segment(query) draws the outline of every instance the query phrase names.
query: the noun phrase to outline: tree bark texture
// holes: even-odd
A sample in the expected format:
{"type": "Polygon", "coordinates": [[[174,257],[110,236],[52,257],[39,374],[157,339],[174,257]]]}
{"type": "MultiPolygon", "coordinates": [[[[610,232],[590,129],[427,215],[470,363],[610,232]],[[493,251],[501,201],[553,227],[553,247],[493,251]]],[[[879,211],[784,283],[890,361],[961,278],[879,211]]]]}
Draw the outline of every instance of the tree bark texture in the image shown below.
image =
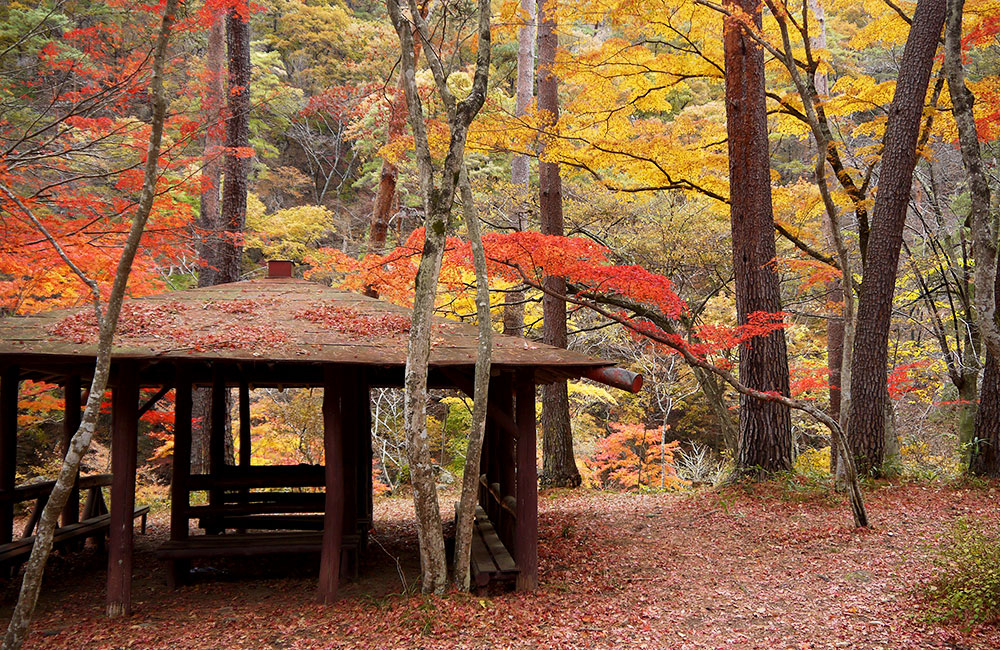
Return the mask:
{"type": "MultiPolygon", "coordinates": [[[[551,487],[578,487],[582,481],[575,461],[566,381],[542,386],[543,465],[542,484],[551,487]]],[[[548,139],[543,133],[556,130],[559,115],[558,94],[558,78],[552,70],[558,44],[555,16],[558,7],[556,0],[541,0],[538,4],[538,99],[539,121],[543,131],[542,142],[543,150],[548,139]]],[[[558,163],[540,160],[539,165],[540,213],[542,234],[560,236],[564,234],[563,222],[561,176],[558,163]]],[[[566,294],[565,279],[547,276],[544,281],[546,292],[543,297],[544,343],[562,348],[567,347],[566,304],[557,296],[566,294]]]]}
{"type": "MultiPolygon", "coordinates": [[[[515,96],[515,116],[519,117],[524,115],[534,96],[536,29],[536,0],[521,0],[520,5],[526,21],[518,30],[517,70],[515,96]]],[[[511,182],[516,192],[520,190],[524,193],[520,195],[515,194],[515,199],[510,207],[509,224],[514,231],[522,231],[525,227],[526,217],[530,209],[520,197],[529,197],[531,187],[530,180],[530,156],[517,154],[513,156],[511,163],[511,182]]],[[[505,296],[503,328],[504,335],[522,336],[524,328],[524,291],[511,289],[505,296]]]]}
{"type": "Polygon", "coordinates": [[[470,568],[473,527],[478,492],[482,450],[486,423],[492,360],[493,332],[490,310],[489,284],[486,257],[479,225],[479,218],[467,172],[463,164],[460,181],[463,216],[472,250],[476,279],[476,299],[478,338],[476,363],[474,373],[474,394],[473,413],[466,453],[459,510],[457,519],[453,582],[456,588],[462,591],[468,591],[470,586],[470,568]]]}
{"type": "Polygon", "coordinates": [[[223,15],[219,13],[209,29],[206,57],[206,73],[207,81],[202,107],[203,118],[207,126],[203,156],[202,182],[197,236],[199,259],[198,287],[212,286],[219,283],[220,255],[220,233],[225,229],[221,218],[220,187],[224,163],[224,151],[226,126],[225,23],[223,15]]]}
{"type": "MultiPolygon", "coordinates": [[[[392,209],[394,202],[398,177],[398,169],[391,161],[384,159],[381,166],[379,184],[370,221],[368,249],[368,253],[381,254],[385,246],[392,209]]],[[[387,145],[405,134],[407,112],[407,104],[403,86],[404,82],[401,71],[396,93],[393,98],[386,140],[387,145]]],[[[411,38],[413,44],[414,60],[419,58],[421,46],[418,36],[414,33],[411,38]]],[[[421,16],[426,18],[430,5],[429,0],[424,0],[420,7],[421,16]]],[[[369,288],[366,293],[375,297],[373,289],[369,288]]]]}
{"type": "Polygon", "coordinates": [[[222,191],[222,218],[224,229],[219,242],[220,249],[217,280],[214,284],[237,281],[240,277],[243,247],[242,242],[246,216],[248,178],[251,160],[249,145],[249,123],[251,106],[250,91],[251,70],[250,61],[250,24],[232,8],[226,15],[226,31],[229,85],[228,100],[228,120],[226,124],[226,142],[225,173],[222,191]]]}
{"type": "Polygon", "coordinates": [[[971,202],[969,221],[973,238],[973,251],[976,259],[974,280],[975,310],[977,325],[986,349],[986,358],[979,403],[974,422],[974,435],[968,446],[969,472],[981,476],[1000,476],[1000,328],[997,323],[998,299],[1000,295],[1000,278],[997,274],[997,254],[995,220],[991,214],[991,194],[984,168],[973,110],[975,99],[965,82],[961,40],[964,0],[947,0],[944,65],[953,106],[952,110],[959,133],[959,144],[967,176],[971,202]]]}
{"type": "MultiPolygon", "coordinates": [[[[781,311],[778,278],[774,268],[775,250],[764,83],[764,59],[762,50],[737,20],[726,18],[724,26],[724,41],[733,259],[738,323],[743,326],[754,312],[776,313],[781,311]]],[[[791,469],[792,444],[789,408],[780,403],[760,400],[741,394],[737,470],[746,473],[765,473],[791,469]]],[[[789,396],[789,380],[784,332],[780,330],[754,339],[740,347],[739,361],[740,381],[752,389],[789,396]]],[[[743,0],[726,5],[752,15],[759,29],[761,23],[761,5],[755,0],[743,0]]]]}
{"type": "Polygon", "coordinates": [[[887,349],[895,281],[916,156],[917,139],[933,61],[944,20],[945,0],[918,0],[906,45],[885,132],[881,167],[858,307],[858,316],[852,360],[852,405],[847,432],[850,447],[856,459],[859,474],[881,474],[885,451],[887,395],[887,349]]]}
{"type": "Polygon", "coordinates": [[[433,311],[446,238],[451,225],[451,211],[464,163],[464,155],[469,126],[485,100],[489,69],[491,36],[489,0],[479,0],[476,63],[471,92],[464,100],[457,101],[447,85],[447,75],[438,51],[433,49],[430,28],[421,15],[415,0],[409,0],[406,18],[398,0],[388,0],[387,9],[401,46],[401,74],[414,140],[425,219],[425,240],[415,280],[414,301],[404,377],[405,426],[422,567],[422,591],[442,594],[447,584],[447,568],[440,514],[431,462],[428,433],[426,427],[427,386],[433,311]],[[433,76],[439,97],[447,113],[450,136],[448,152],[440,172],[440,183],[435,182],[434,162],[431,155],[423,109],[416,82],[415,35],[423,45],[425,58],[433,76]]]}

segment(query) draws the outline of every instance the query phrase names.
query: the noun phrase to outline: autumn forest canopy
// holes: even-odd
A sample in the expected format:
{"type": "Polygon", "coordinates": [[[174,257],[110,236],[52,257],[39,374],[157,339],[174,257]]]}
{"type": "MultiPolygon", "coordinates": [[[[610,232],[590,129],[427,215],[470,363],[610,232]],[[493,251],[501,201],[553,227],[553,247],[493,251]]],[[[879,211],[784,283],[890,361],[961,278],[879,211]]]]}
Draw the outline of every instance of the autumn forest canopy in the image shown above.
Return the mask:
{"type": "MultiPolygon", "coordinates": [[[[5,318],[88,305],[51,332],[70,341],[97,340],[102,320],[90,305],[108,300],[133,221],[149,209],[125,293],[133,297],[262,277],[268,260],[292,260],[298,277],[412,307],[414,316],[385,321],[315,305],[300,318],[366,340],[422,332],[422,310],[509,334],[606,359],[645,377],[635,395],[584,379],[539,388],[540,486],[654,492],[771,478],[847,491],[856,525],[868,523],[858,487],[879,479],[980,480],[1000,476],[1000,279],[997,275],[1000,131],[1000,1],[674,0],[193,0],[178,3],[162,69],[163,108],[151,101],[157,36],[165,6],[125,0],[10,0],[0,6],[0,307],[5,318]]],[[[453,391],[427,391],[426,423],[412,416],[408,389],[372,389],[375,492],[393,493],[462,480],[477,424],[472,398],[453,391]],[[432,470],[422,475],[408,426],[421,427],[432,470]]],[[[322,391],[259,389],[251,396],[254,464],[323,463],[322,391]]],[[[281,346],[284,333],[263,328],[268,305],[229,308],[234,324],[216,338],[185,340],[184,314],[144,312],[124,304],[117,339],[154,331],[201,350],[281,346]]],[[[64,392],[56,385],[25,381],[20,402],[19,478],[56,475],[64,392]]],[[[145,483],[168,484],[173,443],[172,394],[143,415],[139,448],[145,483]]],[[[108,439],[100,425],[84,467],[104,469],[108,439]]],[[[195,440],[193,463],[207,463],[195,440]]]]}

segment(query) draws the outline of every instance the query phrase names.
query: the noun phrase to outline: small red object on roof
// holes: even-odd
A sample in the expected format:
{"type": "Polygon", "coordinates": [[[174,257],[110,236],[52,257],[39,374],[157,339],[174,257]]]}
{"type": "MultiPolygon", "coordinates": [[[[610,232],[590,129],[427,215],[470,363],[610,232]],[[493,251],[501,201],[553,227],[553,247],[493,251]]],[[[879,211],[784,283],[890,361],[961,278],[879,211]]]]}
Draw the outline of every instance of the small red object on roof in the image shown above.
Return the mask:
{"type": "Polygon", "coordinates": [[[282,278],[291,278],[293,270],[293,262],[288,260],[268,260],[268,272],[267,276],[269,279],[282,278]]]}

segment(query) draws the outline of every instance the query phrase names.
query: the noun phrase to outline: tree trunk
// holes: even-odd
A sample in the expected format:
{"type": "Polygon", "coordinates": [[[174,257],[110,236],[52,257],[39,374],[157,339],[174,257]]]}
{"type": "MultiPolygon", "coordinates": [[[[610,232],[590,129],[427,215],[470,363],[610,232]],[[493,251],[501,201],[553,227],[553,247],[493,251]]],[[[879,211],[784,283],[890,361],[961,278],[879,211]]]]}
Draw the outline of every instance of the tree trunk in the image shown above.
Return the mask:
{"type": "Polygon", "coordinates": [[[453,583],[458,590],[468,591],[470,587],[470,565],[474,518],[478,494],[481,459],[487,414],[491,370],[493,329],[490,312],[490,298],[486,258],[479,226],[479,216],[474,204],[474,199],[464,163],[460,180],[463,214],[473,255],[476,279],[476,297],[478,337],[477,354],[474,376],[474,396],[473,413],[466,453],[459,510],[457,520],[453,583]]]}
{"type": "MultiPolygon", "coordinates": [[[[762,50],[736,19],[726,18],[724,27],[727,129],[728,133],[733,259],[738,323],[743,326],[754,312],[776,313],[781,311],[778,279],[773,264],[776,253],[773,230],[768,139],[764,83],[764,59],[762,50]]],[[[758,400],[741,393],[737,470],[743,473],[761,475],[791,468],[792,444],[789,408],[780,403],[758,400]]],[[[740,346],[740,381],[752,389],[789,396],[789,380],[784,332],[779,330],[740,346]]],[[[752,15],[759,29],[761,23],[761,5],[754,0],[728,3],[726,7],[752,15]]]]}
{"type": "Polygon", "coordinates": [[[246,214],[248,180],[252,151],[249,147],[249,122],[251,106],[250,93],[250,30],[249,21],[241,16],[234,8],[226,14],[226,30],[229,80],[228,105],[229,118],[226,125],[226,149],[222,204],[222,216],[224,231],[220,239],[218,283],[232,282],[240,279],[243,247],[242,243],[246,214]]]}
{"type": "Polygon", "coordinates": [[[409,14],[405,18],[398,0],[388,0],[386,8],[401,45],[401,78],[408,107],[424,207],[425,227],[424,245],[415,281],[414,302],[404,378],[405,428],[414,498],[422,572],[422,591],[442,594],[447,584],[447,568],[439,507],[430,458],[429,443],[426,427],[427,383],[429,366],[432,322],[437,287],[454,198],[464,165],[464,154],[469,126],[485,101],[490,61],[490,21],[489,0],[479,0],[476,65],[471,91],[466,99],[457,101],[447,85],[447,77],[438,52],[431,54],[425,50],[425,58],[432,72],[439,97],[447,112],[450,135],[448,151],[440,175],[440,186],[435,183],[435,172],[420,95],[416,85],[415,35],[427,49],[432,46],[430,29],[413,0],[409,4],[409,14]]]}
{"type": "Polygon", "coordinates": [[[974,422],[974,437],[968,443],[969,473],[982,476],[1000,476],[1000,331],[996,317],[1000,304],[1000,277],[997,273],[997,251],[990,189],[984,169],[973,111],[975,99],[965,82],[961,43],[964,0],[948,0],[944,61],[963,162],[967,174],[971,203],[969,222],[973,237],[973,249],[976,260],[974,277],[977,327],[987,350],[978,410],[974,422]]]}
{"type": "MultiPolygon", "coordinates": [[[[543,469],[541,484],[552,487],[578,487],[582,481],[575,462],[566,382],[560,382],[542,387],[543,469]]],[[[552,69],[558,44],[555,19],[557,0],[541,0],[538,4],[538,106],[543,150],[548,139],[544,134],[557,128],[559,110],[558,101],[558,78],[552,69]]],[[[543,234],[560,236],[564,235],[563,224],[561,178],[558,162],[539,161],[540,210],[541,230],[543,234]]],[[[567,347],[566,310],[565,302],[555,296],[566,294],[565,279],[550,276],[543,281],[546,292],[543,297],[544,343],[562,348],[567,347]]]]}
{"type": "MultiPolygon", "coordinates": [[[[385,246],[390,218],[395,197],[398,177],[398,168],[388,160],[384,159],[381,166],[379,185],[373,207],[370,223],[368,253],[381,254],[385,246]]],[[[397,92],[393,99],[386,140],[388,144],[402,136],[405,131],[407,112],[407,105],[401,77],[397,86],[397,92]]],[[[414,60],[418,59],[421,47],[419,38],[414,34],[412,38],[414,53],[414,60]]],[[[426,18],[430,4],[429,0],[424,0],[420,7],[421,16],[426,18]]],[[[367,288],[365,294],[377,297],[373,288],[367,288]]]]}
{"type": "MultiPolygon", "coordinates": [[[[515,116],[519,117],[524,115],[534,95],[536,30],[535,23],[536,9],[535,0],[521,0],[520,5],[526,17],[525,23],[519,28],[518,35],[517,69],[515,103],[515,116]]],[[[516,194],[508,215],[511,229],[521,232],[525,227],[525,215],[529,210],[520,197],[527,197],[530,193],[530,158],[526,155],[514,155],[511,164],[511,183],[516,191],[524,189],[522,195],[516,194]]],[[[505,296],[503,327],[504,334],[518,337],[523,336],[524,324],[524,292],[519,290],[510,290],[505,296]]]]}
{"type": "Polygon", "coordinates": [[[197,240],[199,257],[198,287],[218,285],[220,263],[220,234],[223,229],[220,201],[220,187],[223,169],[223,148],[225,144],[226,118],[225,35],[225,18],[219,13],[209,30],[206,58],[206,74],[207,80],[202,107],[202,112],[206,127],[197,240]]]}
{"type": "MultiPolygon", "coordinates": [[[[59,517],[72,491],[81,461],[91,442],[110,372],[112,342],[125,294],[129,273],[154,202],[160,150],[167,103],[163,83],[163,70],[167,55],[167,46],[177,7],[177,0],[167,0],[154,50],[151,85],[152,119],[148,151],[144,169],[144,181],[136,212],[116,270],[106,309],[102,313],[99,287],[95,281],[83,275],[46,231],[45,236],[53,245],[70,268],[74,270],[91,290],[98,316],[99,332],[94,372],[85,409],[78,429],[72,438],[56,482],[41,515],[32,551],[28,560],[17,601],[0,648],[4,650],[18,650],[24,643],[41,586],[46,562],[52,547],[53,538],[59,517]]],[[[36,226],[41,226],[29,209],[15,201],[36,226]]]]}
{"type": "Polygon", "coordinates": [[[855,344],[852,354],[852,406],[847,433],[851,449],[856,458],[859,474],[881,474],[885,450],[887,394],[887,349],[895,281],[916,156],[918,134],[933,61],[944,20],[945,0],[918,0],[902,61],[883,141],[884,149],[859,301],[855,344]]]}

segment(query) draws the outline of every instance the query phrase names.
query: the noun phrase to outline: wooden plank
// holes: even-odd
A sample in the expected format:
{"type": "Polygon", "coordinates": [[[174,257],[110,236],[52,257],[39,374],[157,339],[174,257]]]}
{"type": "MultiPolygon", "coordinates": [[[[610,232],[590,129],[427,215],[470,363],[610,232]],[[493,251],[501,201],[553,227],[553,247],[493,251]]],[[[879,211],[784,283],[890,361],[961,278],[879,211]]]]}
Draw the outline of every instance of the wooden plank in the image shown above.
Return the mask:
{"type": "MultiPolygon", "coordinates": [[[[81,419],[81,381],[79,375],[70,375],[64,384],[64,415],[62,431],[63,455],[68,449],[72,438],[79,427],[81,419]]],[[[76,480],[61,515],[61,522],[64,527],[78,522],[80,517],[80,495],[79,478],[80,474],[78,469],[76,475],[76,480]]]]}
{"type": "MultiPolygon", "coordinates": [[[[13,495],[16,479],[18,396],[20,379],[20,370],[18,366],[13,365],[3,368],[0,378],[0,490],[13,495]]],[[[13,502],[5,501],[0,504],[0,544],[12,541],[14,518],[13,502]]]]}
{"type": "MultiPolygon", "coordinates": [[[[183,541],[167,541],[156,550],[157,557],[167,559],[181,558],[190,559],[205,557],[247,557],[265,555],[321,553],[324,547],[322,532],[294,532],[290,533],[250,533],[227,535],[211,535],[193,536],[183,541]]],[[[358,548],[359,535],[344,535],[342,546],[343,552],[353,552],[358,548]]]]}
{"type": "Polygon", "coordinates": [[[110,542],[107,586],[107,615],[112,618],[129,615],[131,611],[131,585],[133,561],[133,517],[135,493],[138,422],[139,380],[137,363],[125,362],[118,365],[118,377],[112,395],[112,469],[110,542]]]}
{"type": "Polygon", "coordinates": [[[514,559],[519,570],[517,578],[517,590],[524,591],[537,589],[538,576],[537,539],[537,487],[535,386],[532,370],[517,370],[515,377],[516,401],[515,405],[518,434],[516,454],[517,458],[516,524],[514,536],[514,559]]]}
{"type": "Polygon", "coordinates": [[[334,366],[328,366],[323,369],[325,378],[323,408],[326,489],[325,510],[325,520],[319,582],[319,601],[328,604],[336,600],[339,584],[344,508],[344,487],[342,430],[341,425],[341,403],[342,389],[338,369],[334,366]]]}
{"type": "Polygon", "coordinates": [[[215,487],[227,489],[252,488],[269,488],[324,487],[325,483],[324,466],[318,465],[258,466],[243,468],[226,467],[219,475],[205,474],[191,475],[190,480],[190,489],[194,491],[205,490],[215,487]]]}

